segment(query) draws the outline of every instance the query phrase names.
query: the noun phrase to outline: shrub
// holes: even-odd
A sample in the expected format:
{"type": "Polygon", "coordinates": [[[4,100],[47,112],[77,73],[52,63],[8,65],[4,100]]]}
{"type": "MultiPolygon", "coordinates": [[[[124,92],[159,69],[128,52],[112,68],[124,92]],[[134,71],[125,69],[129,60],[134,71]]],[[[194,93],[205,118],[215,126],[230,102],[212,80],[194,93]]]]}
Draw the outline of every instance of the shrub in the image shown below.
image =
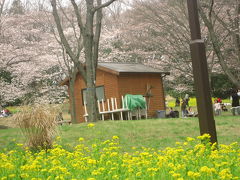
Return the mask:
{"type": "Polygon", "coordinates": [[[59,114],[59,109],[56,107],[51,106],[47,105],[35,105],[31,107],[29,106],[22,108],[21,112],[17,113],[15,117],[14,117],[16,122],[17,122],[24,136],[26,137],[27,141],[27,146],[34,149],[49,148],[52,146],[53,138],[54,136],[57,132],[57,123],[56,119],[58,114],[59,114]]]}

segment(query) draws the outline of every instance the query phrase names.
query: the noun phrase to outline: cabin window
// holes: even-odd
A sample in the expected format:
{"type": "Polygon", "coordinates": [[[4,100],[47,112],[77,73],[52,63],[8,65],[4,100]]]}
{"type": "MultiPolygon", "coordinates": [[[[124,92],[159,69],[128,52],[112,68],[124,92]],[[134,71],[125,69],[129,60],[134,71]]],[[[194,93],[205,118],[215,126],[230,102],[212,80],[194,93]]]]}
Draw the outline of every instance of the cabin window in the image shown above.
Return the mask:
{"type": "MultiPolygon", "coordinates": [[[[102,99],[105,100],[105,97],[104,86],[97,86],[96,89],[97,100],[102,101],[102,99]]],[[[82,88],[82,93],[83,105],[85,101],[86,102],[87,102],[86,99],[87,88],[83,89],[82,88]]]]}

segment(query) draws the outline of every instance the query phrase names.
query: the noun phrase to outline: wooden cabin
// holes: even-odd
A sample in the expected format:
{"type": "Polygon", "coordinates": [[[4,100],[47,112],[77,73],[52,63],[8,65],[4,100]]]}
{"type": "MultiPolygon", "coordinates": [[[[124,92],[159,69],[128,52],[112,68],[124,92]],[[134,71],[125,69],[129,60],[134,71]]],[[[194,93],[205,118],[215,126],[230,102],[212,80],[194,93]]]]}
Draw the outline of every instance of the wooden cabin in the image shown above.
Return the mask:
{"type": "MultiPolygon", "coordinates": [[[[118,107],[121,107],[122,97],[127,94],[132,94],[143,95],[146,99],[147,104],[148,108],[147,111],[148,117],[156,117],[156,110],[165,110],[165,101],[164,90],[163,86],[162,77],[171,73],[167,72],[163,72],[157,69],[147,66],[140,64],[118,63],[99,63],[97,70],[96,86],[97,97],[100,101],[105,100],[105,107],[107,107],[106,99],[116,98],[117,100],[118,107]]],[[[76,79],[75,86],[76,111],[77,115],[77,122],[85,122],[84,117],[85,112],[83,99],[85,98],[86,86],[80,74],[78,74],[76,79]]],[[[68,79],[65,79],[60,85],[68,85],[68,79]]]]}

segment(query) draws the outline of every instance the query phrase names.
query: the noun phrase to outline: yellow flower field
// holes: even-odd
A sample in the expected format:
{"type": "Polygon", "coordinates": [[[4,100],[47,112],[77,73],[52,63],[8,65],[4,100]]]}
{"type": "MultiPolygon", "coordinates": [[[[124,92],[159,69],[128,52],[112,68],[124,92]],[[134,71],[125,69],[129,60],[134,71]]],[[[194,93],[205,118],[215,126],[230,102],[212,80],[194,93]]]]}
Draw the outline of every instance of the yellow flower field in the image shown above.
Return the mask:
{"type": "Polygon", "coordinates": [[[153,149],[144,147],[140,150],[135,149],[135,153],[122,152],[119,143],[119,139],[116,135],[110,140],[94,144],[90,147],[84,146],[84,138],[79,138],[79,143],[72,152],[68,151],[56,143],[52,149],[44,150],[35,153],[23,148],[21,144],[16,145],[16,148],[8,152],[0,152],[0,180],[15,179],[26,179],[35,180],[44,179],[53,180],[70,179],[74,180],[78,179],[91,180],[118,179],[126,180],[139,179],[152,179],[156,180],[161,179],[174,179],[178,180],[189,179],[227,179],[240,179],[240,151],[239,144],[233,143],[230,145],[220,145],[216,146],[216,144],[210,145],[209,140],[209,135],[204,135],[195,139],[188,137],[185,142],[181,143],[177,142],[174,148],[169,147],[162,150],[153,149]]]}

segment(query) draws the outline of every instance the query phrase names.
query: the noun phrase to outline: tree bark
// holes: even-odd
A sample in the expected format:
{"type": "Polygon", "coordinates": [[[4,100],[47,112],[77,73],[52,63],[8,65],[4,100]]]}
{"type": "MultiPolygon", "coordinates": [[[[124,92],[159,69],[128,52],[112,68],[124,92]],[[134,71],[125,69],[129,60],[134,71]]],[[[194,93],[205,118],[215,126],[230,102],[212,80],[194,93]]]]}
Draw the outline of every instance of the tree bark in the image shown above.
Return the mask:
{"type": "Polygon", "coordinates": [[[71,106],[70,105],[71,109],[70,107],[71,120],[73,124],[77,123],[76,112],[76,106],[75,93],[74,88],[75,90],[75,83],[77,72],[76,70],[73,70],[71,77],[69,81],[69,95],[71,106]]]}
{"type": "Polygon", "coordinates": [[[93,43],[94,35],[93,30],[94,12],[92,11],[93,5],[93,1],[91,1],[87,0],[87,11],[86,24],[85,29],[86,27],[86,33],[84,37],[83,36],[83,41],[85,49],[84,48],[85,53],[87,78],[86,77],[87,93],[87,105],[88,115],[88,119],[91,123],[92,120],[93,122],[97,121],[99,117],[98,108],[96,100],[96,88],[95,84],[96,80],[96,69],[94,64],[93,55],[93,43]]]}

